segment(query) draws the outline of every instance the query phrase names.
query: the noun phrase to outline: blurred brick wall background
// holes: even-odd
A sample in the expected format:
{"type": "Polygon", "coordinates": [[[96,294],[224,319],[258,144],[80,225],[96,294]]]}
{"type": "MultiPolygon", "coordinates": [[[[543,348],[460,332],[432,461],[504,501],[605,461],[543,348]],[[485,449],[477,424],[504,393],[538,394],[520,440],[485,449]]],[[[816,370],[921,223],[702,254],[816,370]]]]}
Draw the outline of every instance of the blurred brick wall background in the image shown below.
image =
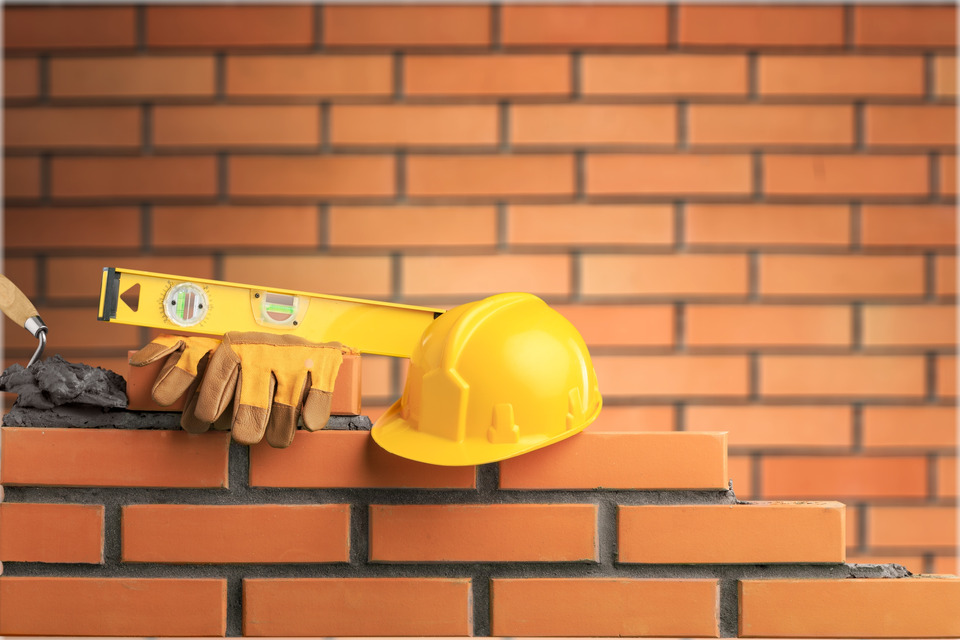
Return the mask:
{"type": "MultiPolygon", "coordinates": [[[[33,299],[51,330],[48,352],[123,372],[126,351],[148,342],[150,331],[95,321],[101,268],[115,266],[373,299],[448,306],[510,289],[538,294],[573,319],[591,347],[607,406],[592,430],[728,430],[735,491],[743,499],[839,499],[847,503],[850,561],[900,562],[914,571],[957,573],[956,288],[956,14],[950,5],[615,5],[299,6],[5,7],[5,272],[33,299]]],[[[363,378],[366,413],[376,418],[402,391],[403,362],[369,356],[363,378]]],[[[7,323],[5,365],[29,358],[36,341],[7,323]]]]}

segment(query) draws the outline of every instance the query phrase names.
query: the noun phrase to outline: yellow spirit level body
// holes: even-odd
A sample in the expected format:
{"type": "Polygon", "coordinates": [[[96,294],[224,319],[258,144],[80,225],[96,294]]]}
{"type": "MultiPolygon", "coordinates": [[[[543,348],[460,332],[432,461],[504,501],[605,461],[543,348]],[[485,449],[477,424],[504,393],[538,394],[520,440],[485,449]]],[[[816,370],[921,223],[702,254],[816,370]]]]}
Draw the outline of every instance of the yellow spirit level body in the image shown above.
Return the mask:
{"type": "Polygon", "coordinates": [[[445,311],[440,309],[294,291],[110,267],[103,270],[98,316],[98,320],[139,326],[220,336],[229,331],[264,331],[281,334],[293,334],[315,342],[338,341],[363,353],[408,357],[427,325],[445,311]]]}

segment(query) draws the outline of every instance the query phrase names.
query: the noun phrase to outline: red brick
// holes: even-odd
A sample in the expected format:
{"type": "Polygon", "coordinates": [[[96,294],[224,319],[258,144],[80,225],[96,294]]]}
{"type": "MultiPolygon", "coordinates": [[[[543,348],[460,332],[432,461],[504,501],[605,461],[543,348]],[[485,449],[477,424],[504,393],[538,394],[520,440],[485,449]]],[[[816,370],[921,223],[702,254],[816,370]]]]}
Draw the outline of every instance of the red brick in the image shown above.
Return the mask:
{"type": "Polygon", "coordinates": [[[276,505],[268,504],[246,505],[154,505],[128,505],[122,508],[122,558],[123,562],[190,563],[216,564],[229,563],[328,563],[349,561],[350,506],[344,504],[276,505]]]}
{"type": "Polygon", "coordinates": [[[495,246],[497,242],[497,217],[495,208],[490,206],[368,207],[344,207],[334,206],[329,209],[329,242],[332,247],[376,247],[387,248],[402,247],[495,246]]]}
{"type": "Polygon", "coordinates": [[[51,160],[51,190],[54,198],[112,198],[135,199],[155,197],[214,197],[217,193],[217,162],[213,156],[146,156],[142,157],[56,157],[51,160]]]}
{"type": "Polygon", "coordinates": [[[228,56],[226,64],[225,85],[226,93],[231,96],[284,96],[304,98],[357,96],[362,97],[389,96],[393,90],[393,75],[391,58],[386,55],[352,56],[338,56],[334,55],[304,56],[228,56]]]}
{"type": "Polygon", "coordinates": [[[748,265],[746,257],[741,255],[708,255],[704,254],[662,255],[621,255],[585,254],[582,259],[582,293],[588,296],[614,295],[679,296],[717,295],[744,296],[748,291],[748,265]]]}
{"type": "Polygon", "coordinates": [[[148,47],[159,48],[172,47],[205,48],[272,47],[307,47],[313,44],[313,11],[310,5],[295,6],[147,6],[146,11],[146,43],[148,47]]]}
{"type": "Polygon", "coordinates": [[[50,61],[49,75],[50,95],[56,98],[127,98],[131,99],[153,97],[213,97],[215,90],[215,67],[213,56],[171,56],[153,57],[140,56],[134,57],[72,58],[55,58],[50,61]]]}
{"type": "Polygon", "coordinates": [[[585,95],[607,95],[698,96],[746,96],[748,88],[747,59],[742,55],[588,55],[582,57],[582,89],[585,95]]]}
{"type": "Polygon", "coordinates": [[[672,105],[621,105],[565,104],[561,105],[513,105],[510,114],[510,140],[515,145],[531,145],[542,146],[551,145],[574,146],[584,145],[611,146],[636,145],[674,145],[676,140],[676,111],[672,105]]]}
{"type": "Polygon", "coordinates": [[[121,487],[174,487],[227,488],[228,433],[214,433],[198,436],[179,431],[159,431],[21,428],[3,427],[2,432],[2,483],[13,485],[121,487]]]}
{"type": "Polygon", "coordinates": [[[491,581],[491,634],[499,636],[718,636],[718,581],[711,579],[682,579],[678,580],[609,578],[526,578],[516,579],[496,578],[491,581]]]}
{"type": "Polygon", "coordinates": [[[370,47],[386,48],[405,47],[474,47],[487,46],[491,43],[490,8],[486,6],[398,6],[394,5],[362,6],[334,5],[323,7],[323,42],[326,47],[370,47]]]}
{"type": "Polygon", "coordinates": [[[32,199],[39,198],[41,194],[41,163],[39,157],[14,157],[6,156],[3,160],[3,172],[4,198],[9,199],[32,199]]]}
{"type": "Polygon", "coordinates": [[[870,548],[900,548],[907,549],[918,548],[925,549],[934,547],[949,549],[956,548],[958,513],[957,507],[937,506],[871,506],[868,513],[869,522],[867,544],[870,548]]]}
{"type": "Polygon", "coordinates": [[[690,145],[717,145],[747,147],[770,146],[814,146],[818,145],[851,146],[854,141],[854,113],[852,107],[843,105],[787,105],[765,104],[743,105],[704,104],[691,106],[689,110],[688,133],[690,145]]]}
{"type": "Polygon", "coordinates": [[[760,363],[760,393],[765,396],[786,396],[790,397],[819,396],[825,397],[852,396],[885,397],[890,396],[921,398],[925,393],[925,368],[923,359],[918,356],[875,356],[871,355],[805,356],[762,356],[760,363]]]}
{"type": "MultiPolygon", "coordinates": [[[[37,290],[37,279],[38,271],[36,261],[32,258],[13,258],[5,257],[3,261],[3,273],[9,279],[16,284],[19,289],[29,298],[36,298],[37,290]]],[[[8,219],[11,209],[6,209],[4,213],[8,219]]],[[[11,333],[9,330],[5,333],[8,340],[11,333]]]]}
{"type": "Polygon", "coordinates": [[[6,108],[4,115],[4,145],[9,149],[123,148],[137,148],[140,144],[140,111],[135,107],[103,107],[97,108],[67,107],[6,108]]]}
{"type": "Polygon", "coordinates": [[[924,92],[923,58],[916,56],[832,55],[809,56],[787,55],[761,55],[759,59],[758,76],[758,85],[761,95],[780,96],[786,95],[805,96],[864,97],[869,96],[922,96],[924,92]]]}
{"type": "Polygon", "coordinates": [[[0,560],[16,562],[73,563],[102,564],[103,560],[104,528],[104,509],[103,505],[5,503],[0,505],[0,560]]]}
{"type": "Polygon", "coordinates": [[[499,142],[498,110],[494,105],[438,105],[392,104],[388,105],[333,105],[330,117],[330,136],[332,145],[357,146],[396,146],[407,147],[430,146],[477,146],[492,147],[499,142]]]}
{"type": "Polygon", "coordinates": [[[93,578],[38,577],[3,577],[0,581],[0,633],[9,635],[170,636],[224,636],[226,631],[227,579],[93,578]]]}
{"type": "Polygon", "coordinates": [[[952,6],[858,6],[854,8],[854,41],[857,46],[866,47],[880,47],[901,46],[927,49],[935,47],[955,48],[957,43],[956,39],[957,21],[956,8],[952,6]]]}
{"type": "Polygon", "coordinates": [[[680,6],[678,21],[679,27],[678,38],[680,46],[763,47],[838,47],[844,45],[844,17],[842,8],[838,6],[811,7],[746,5],[730,6],[680,6]]]}
{"type": "Polygon", "coordinates": [[[937,461],[937,480],[936,495],[940,498],[948,498],[957,499],[960,488],[960,483],[958,483],[958,463],[956,455],[949,457],[940,457],[937,461]]]}
{"type": "Polygon", "coordinates": [[[603,407],[597,419],[587,427],[588,431],[597,433],[606,432],[645,432],[652,431],[665,432],[673,430],[676,420],[674,408],[670,406],[655,405],[639,406],[607,406],[603,407]]]}
{"type": "Polygon", "coordinates": [[[739,636],[744,637],[904,637],[946,637],[960,635],[960,618],[949,614],[960,602],[960,581],[914,577],[900,580],[880,579],[839,580],[835,579],[764,580],[740,580],[739,585],[739,636]]]}
{"type": "Polygon", "coordinates": [[[863,206],[861,216],[861,240],[865,246],[951,247],[956,247],[957,212],[955,207],[943,205],[883,206],[863,206]]]}
{"type": "Polygon", "coordinates": [[[799,255],[768,255],[760,257],[760,294],[775,296],[851,296],[855,297],[918,296],[924,292],[924,271],[922,258],[918,256],[842,255],[828,256],[799,255]]]}
{"type": "Polygon", "coordinates": [[[416,155],[408,158],[406,175],[408,195],[412,198],[467,197],[506,198],[528,196],[572,196],[575,189],[575,171],[573,155],[568,154],[547,155],[416,155]]]}
{"type": "Polygon", "coordinates": [[[5,58],[3,65],[3,77],[4,95],[5,99],[33,98],[38,96],[40,79],[39,65],[36,58],[5,58]]]}
{"type": "Polygon", "coordinates": [[[924,457],[778,457],[764,457],[761,463],[762,482],[761,490],[764,497],[776,499],[787,498],[832,498],[837,497],[861,499],[892,498],[923,498],[927,491],[927,463],[924,457]]]}
{"type": "Polygon", "coordinates": [[[923,306],[878,306],[867,305],[863,311],[863,340],[865,346],[895,346],[899,347],[938,346],[949,347],[957,344],[957,316],[955,306],[949,305],[923,306]]]}
{"type": "Polygon", "coordinates": [[[305,255],[249,256],[237,255],[224,257],[224,281],[325,294],[382,299],[389,298],[391,294],[391,269],[389,256],[327,256],[305,255]]]}
{"type": "Polygon", "coordinates": [[[669,245],[674,242],[674,215],[670,205],[603,205],[577,204],[573,205],[514,205],[509,208],[506,231],[508,242],[512,245],[562,246],[669,245]]]}
{"type": "Polygon", "coordinates": [[[266,146],[317,147],[320,142],[320,116],[317,106],[246,106],[242,105],[168,106],[157,105],[153,112],[153,143],[159,147],[203,147],[266,146]]]}
{"type": "MultiPolygon", "coordinates": [[[[47,295],[53,298],[95,298],[99,293],[103,268],[109,266],[121,266],[125,268],[160,273],[175,273],[182,276],[208,279],[213,277],[213,260],[210,256],[176,257],[135,256],[137,257],[111,258],[117,262],[105,264],[103,257],[68,257],[50,258],[47,264],[47,295]]],[[[106,328],[111,331],[116,331],[121,325],[101,323],[93,326],[106,328]]],[[[93,343],[94,333],[89,340],[93,343]]]]}
{"type": "Polygon", "coordinates": [[[140,217],[137,209],[128,207],[113,207],[95,208],[91,207],[59,208],[44,207],[40,208],[6,208],[4,215],[4,244],[8,249],[17,248],[59,249],[100,247],[121,248],[140,248],[140,217]],[[42,226],[36,223],[42,219],[42,226]]]}
{"type": "Polygon", "coordinates": [[[605,396],[644,397],[650,398],[699,396],[736,398],[745,397],[749,391],[748,359],[744,356],[685,355],[657,355],[643,356],[613,355],[609,356],[594,356],[593,361],[601,387],[605,396]]]}
{"type": "Polygon", "coordinates": [[[416,462],[390,454],[375,444],[368,432],[332,431],[304,432],[300,431],[291,446],[281,451],[262,444],[250,448],[250,485],[260,487],[340,488],[426,488],[475,489],[475,467],[439,467],[416,462]]]}
{"type": "Polygon", "coordinates": [[[938,398],[956,398],[957,394],[957,361],[956,356],[939,355],[936,360],[936,366],[935,381],[936,387],[935,391],[938,398]]]}
{"type": "Polygon", "coordinates": [[[929,162],[926,156],[913,155],[909,156],[823,155],[769,155],[764,158],[764,191],[770,195],[793,196],[798,195],[815,196],[925,196],[929,190],[929,162]]]}
{"type": "Polygon", "coordinates": [[[692,196],[715,195],[746,195],[752,191],[752,162],[748,155],[730,155],[680,154],[663,155],[647,154],[588,154],[586,161],[586,191],[592,195],[677,195],[692,196]]]}
{"type": "Polygon", "coordinates": [[[943,55],[934,57],[934,91],[937,97],[955,99],[957,94],[957,57],[954,55],[943,55]]]}
{"type": "Polygon", "coordinates": [[[337,155],[333,156],[235,156],[230,159],[230,194],[235,197],[275,197],[298,198],[352,197],[391,197],[395,191],[395,160],[389,155],[337,155]]]}
{"type": "Polygon", "coordinates": [[[370,562],[598,562],[597,506],[592,504],[506,504],[496,505],[370,505],[370,562]]]}
{"type": "Polygon", "coordinates": [[[940,156],[938,160],[938,171],[941,183],[939,190],[941,196],[956,197],[957,193],[957,156],[945,154],[940,156]]]}
{"type": "Polygon", "coordinates": [[[937,256],[934,267],[935,271],[935,293],[939,296],[956,296],[957,292],[957,260],[956,256],[937,256]]]}
{"type": "Polygon", "coordinates": [[[666,305],[554,305],[555,309],[570,321],[578,330],[588,346],[630,346],[669,347],[674,344],[674,318],[673,307],[666,305]]]}
{"type": "Polygon", "coordinates": [[[403,279],[402,291],[405,296],[416,297],[445,296],[470,296],[474,298],[509,291],[524,291],[543,297],[568,295],[570,286],[570,258],[566,255],[505,255],[452,256],[404,256],[402,266],[403,279]]]}
{"type": "Polygon", "coordinates": [[[686,342],[691,347],[721,346],[726,347],[823,346],[847,346],[851,343],[852,323],[850,309],[842,306],[756,305],[690,305],[686,311],[686,342]]]}
{"type": "Polygon", "coordinates": [[[7,51],[34,50],[100,49],[133,49],[136,45],[136,21],[135,8],[130,6],[96,7],[25,7],[6,7],[4,11],[4,47],[7,51]]]}
{"type": "Polygon", "coordinates": [[[688,204],[685,210],[686,242],[696,245],[794,246],[846,246],[850,241],[850,215],[847,207],[830,205],[708,204],[688,204]]]}
{"type": "Polygon", "coordinates": [[[863,446],[867,448],[911,449],[917,448],[952,449],[957,446],[957,407],[922,406],[884,407],[868,406],[863,409],[863,446]]]}
{"type": "Polygon", "coordinates": [[[404,90],[408,96],[567,96],[571,89],[570,59],[566,56],[548,54],[536,55],[504,54],[506,55],[410,56],[404,61],[404,90]]]}
{"type": "Polygon", "coordinates": [[[914,106],[892,105],[867,105],[865,115],[865,141],[868,145],[941,146],[955,147],[957,142],[956,107],[951,105],[932,105],[914,106]]]}
{"type": "Polygon", "coordinates": [[[318,213],[315,207],[305,206],[234,206],[220,205],[207,207],[184,206],[170,207],[159,206],[152,209],[150,235],[151,243],[157,247],[252,247],[301,247],[308,248],[317,246],[319,235],[318,213]]]}
{"type": "Polygon", "coordinates": [[[500,463],[500,489],[569,489],[582,490],[617,489],[639,490],[696,489],[726,489],[728,481],[726,463],[726,436],[722,433],[599,433],[583,432],[569,439],[500,463]]]}
{"type": "Polygon", "coordinates": [[[852,410],[848,407],[820,406],[781,406],[759,405],[737,406],[708,406],[694,405],[686,408],[686,428],[691,431],[727,431],[730,448],[744,449],[787,450],[799,448],[803,449],[846,448],[852,446],[852,410]]]}
{"type": "Polygon", "coordinates": [[[245,636],[291,636],[300,635],[323,636],[459,636],[472,634],[471,580],[467,578],[363,578],[321,579],[243,579],[243,630],[245,636]]]}
{"type": "Polygon", "coordinates": [[[667,8],[663,5],[632,6],[628,5],[537,6],[505,5],[501,13],[501,42],[507,46],[556,46],[560,47],[637,46],[665,46],[667,42],[667,8]]]}
{"type": "MultiPolygon", "coordinates": [[[[139,332],[136,327],[128,325],[119,325],[98,321],[94,312],[95,303],[89,302],[77,307],[38,307],[38,312],[48,326],[53,328],[57,350],[76,350],[87,351],[113,347],[124,350],[139,347],[139,332]]],[[[5,341],[6,349],[21,350],[21,354],[32,355],[37,346],[37,339],[27,331],[15,330],[6,332],[5,341]]],[[[91,284],[90,289],[75,289],[69,292],[72,298],[76,298],[80,295],[96,296],[102,272],[101,266],[96,273],[88,273],[88,280],[91,284]]]]}
{"type": "Polygon", "coordinates": [[[772,503],[761,502],[724,505],[682,505],[618,506],[618,559],[619,563],[672,564],[838,563],[845,562],[844,505],[836,502],[772,503]]]}

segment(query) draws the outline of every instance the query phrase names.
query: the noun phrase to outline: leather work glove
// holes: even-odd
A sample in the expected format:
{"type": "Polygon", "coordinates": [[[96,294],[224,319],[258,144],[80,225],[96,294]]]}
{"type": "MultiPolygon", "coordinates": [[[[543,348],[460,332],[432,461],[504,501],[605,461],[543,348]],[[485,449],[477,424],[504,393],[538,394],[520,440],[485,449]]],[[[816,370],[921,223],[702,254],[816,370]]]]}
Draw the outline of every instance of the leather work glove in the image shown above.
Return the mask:
{"type": "Polygon", "coordinates": [[[245,444],[254,444],[265,438],[271,446],[282,448],[289,446],[294,437],[301,410],[305,427],[312,431],[323,428],[329,419],[333,386],[344,355],[353,351],[339,343],[314,343],[296,336],[254,332],[228,332],[211,358],[201,383],[195,413],[201,421],[216,422],[233,399],[232,430],[233,440],[245,444]]]}
{"type": "Polygon", "coordinates": [[[209,354],[217,349],[220,339],[192,336],[160,335],[147,345],[132,355],[128,361],[134,366],[146,366],[162,358],[166,360],[152,388],[152,396],[155,402],[161,406],[169,406],[185,394],[189,394],[181,418],[181,426],[190,433],[202,433],[210,429],[210,423],[198,419],[194,411],[200,379],[209,359],[209,354]]]}

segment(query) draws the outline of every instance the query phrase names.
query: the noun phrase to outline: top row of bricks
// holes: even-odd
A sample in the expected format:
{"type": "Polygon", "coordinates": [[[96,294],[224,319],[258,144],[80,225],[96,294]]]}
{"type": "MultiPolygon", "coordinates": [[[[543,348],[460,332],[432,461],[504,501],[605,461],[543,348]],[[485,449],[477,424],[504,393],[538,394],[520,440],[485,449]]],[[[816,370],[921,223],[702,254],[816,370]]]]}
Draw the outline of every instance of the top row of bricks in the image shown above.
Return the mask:
{"type": "Polygon", "coordinates": [[[213,49],[272,48],[307,49],[334,47],[395,49],[425,47],[448,48],[549,47],[573,48],[617,47],[852,48],[878,48],[951,49],[956,47],[956,9],[953,4],[820,6],[690,5],[619,4],[615,5],[319,5],[304,4],[280,6],[193,6],[7,7],[3,12],[6,51],[123,50],[150,48],[213,49]]]}

